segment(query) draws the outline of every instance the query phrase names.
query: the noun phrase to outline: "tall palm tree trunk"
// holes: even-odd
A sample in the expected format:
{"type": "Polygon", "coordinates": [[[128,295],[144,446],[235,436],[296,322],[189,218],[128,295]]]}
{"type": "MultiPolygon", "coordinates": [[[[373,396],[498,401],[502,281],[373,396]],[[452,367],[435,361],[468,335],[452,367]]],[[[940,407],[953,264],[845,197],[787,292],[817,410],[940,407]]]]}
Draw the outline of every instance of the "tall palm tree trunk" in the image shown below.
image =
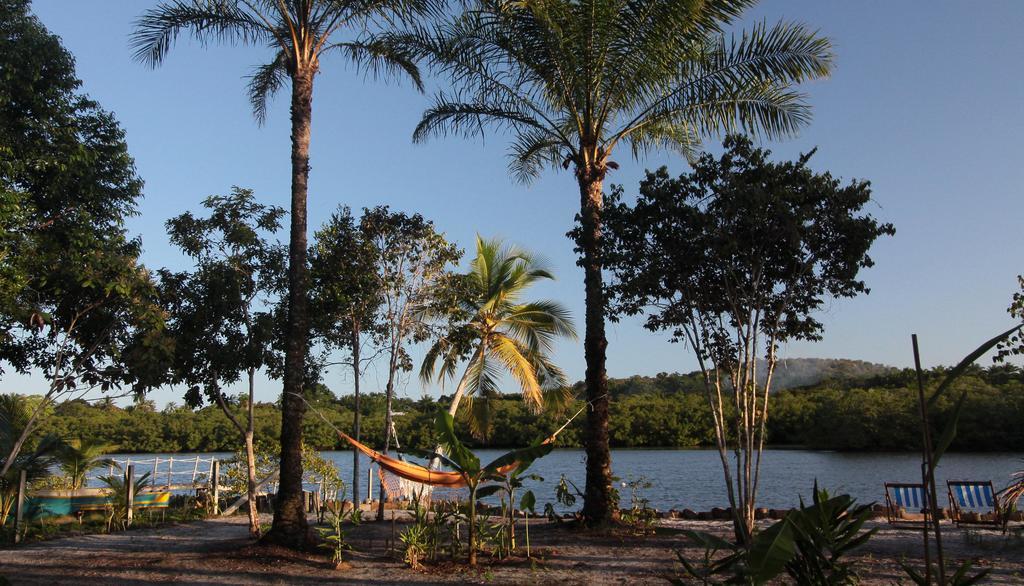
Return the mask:
{"type": "Polygon", "coordinates": [[[585,382],[587,399],[590,404],[587,414],[587,427],[585,437],[585,447],[587,456],[583,516],[588,525],[604,525],[612,519],[611,484],[611,464],[608,429],[609,407],[606,372],[606,346],[600,250],[601,238],[601,213],[603,202],[602,190],[605,171],[603,167],[589,165],[577,171],[581,200],[581,220],[582,228],[579,244],[583,254],[582,264],[585,275],[585,332],[584,345],[586,365],[585,382]]]}
{"type": "Polygon", "coordinates": [[[292,72],[291,122],[292,164],[291,219],[289,257],[289,289],[281,437],[280,480],[272,529],[266,536],[270,541],[294,548],[302,548],[310,538],[304,510],[302,478],[302,423],[305,411],[305,404],[302,398],[308,340],[308,326],[307,209],[307,198],[314,70],[309,67],[292,72]]]}

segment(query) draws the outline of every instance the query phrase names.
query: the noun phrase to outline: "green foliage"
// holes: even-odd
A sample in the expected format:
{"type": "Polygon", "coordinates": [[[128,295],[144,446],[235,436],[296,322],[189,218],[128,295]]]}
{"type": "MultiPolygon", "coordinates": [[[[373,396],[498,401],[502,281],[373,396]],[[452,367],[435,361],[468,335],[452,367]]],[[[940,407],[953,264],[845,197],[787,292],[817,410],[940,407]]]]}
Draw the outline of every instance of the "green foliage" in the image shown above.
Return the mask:
{"type": "MultiPolygon", "coordinates": [[[[230,492],[238,495],[246,494],[248,487],[247,455],[244,446],[238,446],[232,458],[222,469],[225,484],[230,492]]],[[[278,470],[278,456],[279,448],[275,441],[256,441],[254,445],[254,450],[257,482],[278,470]]]]}
{"type": "Polygon", "coordinates": [[[847,495],[831,497],[815,483],[813,505],[807,506],[801,501],[800,509],[789,513],[784,519],[755,534],[748,547],[744,548],[711,534],[698,531],[684,532],[691,541],[705,550],[702,559],[695,561],[688,560],[678,551],[677,556],[685,572],[685,576],[670,576],[669,580],[678,584],[686,583],[686,578],[698,580],[704,584],[721,583],[766,584],[785,571],[795,583],[828,585],[856,584],[857,576],[852,566],[841,560],[842,556],[865,543],[877,530],[862,531],[863,524],[870,516],[870,506],[859,506],[847,495]],[[722,551],[729,552],[724,556],[717,556],[722,551]]]}
{"type": "Polygon", "coordinates": [[[643,476],[625,481],[630,493],[630,508],[621,513],[621,521],[632,528],[633,532],[639,535],[652,534],[657,520],[657,511],[649,507],[649,500],[643,496],[643,491],[652,487],[652,482],[643,476]]]}
{"type": "MultiPolygon", "coordinates": [[[[993,360],[1001,362],[1012,356],[1018,356],[1024,354],[1024,332],[1018,331],[1008,338],[1000,342],[997,348],[997,353],[993,360]]],[[[1019,275],[1017,279],[1020,287],[1020,291],[1014,293],[1012,299],[1011,303],[1007,311],[1013,319],[1024,322],[1024,275],[1019,275]]]]}
{"type": "MultiPolygon", "coordinates": [[[[991,568],[985,568],[972,573],[975,561],[971,560],[964,560],[956,569],[952,576],[948,577],[946,583],[949,586],[969,586],[980,583],[991,573],[991,568]]],[[[913,583],[919,586],[931,586],[932,582],[923,575],[915,568],[903,562],[899,562],[901,567],[913,583]]],[[[934,575],[937,571],[937,568],[933,565],[932,571],[934,575]]]]}
{"type": "Polygon", "coordinates": [[[0,225],[5,227],[0,243],[0,373],[6,365],[19,372],[40,372],[50,381],[49,399],[71,391],[104,390],[128,384],[139,392],[152,383],[150,361],[169,350],[160,334],[162,319],[148,271],[138,263],[142,242],[128,237],[124,221],[136,213],[136,201],[141,195],[142,181],[138,178],[121,129],[114,117],[80,91],[81,83],[75,75],[73,58],[30,12],[28,0],[0,1],[0,72],[0,225]]]}
{"type": "MultiPolygon", "coordinates": [[[[20,450],[8,467],[7,473],[0,477],[0,528],[4,528],[15,501],[21,470],[26,471],[26,482],[36,484],[53,476],[50,469],[56,460],[56,455],[64,446],[57,436],[48,433],[36,442],[31,436],[26,449],[20,450]]],[[[0,463],[7,463],[5,455],[10,453],[14,444],[22,433],[30,418],[30,410],[38,406],[39,401],[38,397],[28,398],[13,394],[0,394],[0,458],[4,458],[0,463]]]]}
{"type": "Polygon", "coordinates": [[[106,468],[113,465],[113,461],[103,456],[116,450],[116,446],[93,440],[77,438],[65,441],[56,453],[57,461],[67,488],[72,490],[84,487],[87,475],[90,471],[100,468],[106,468]]]}
{"type": "MultiPolygon", "coordinates": [[[[441,304],[439,316],[451,323],[451,328],[428,349],[420,370],[420,378],[425,384],[436,378],[442,383],[455,377],[457,365],[469,358],[453,399],[452,409],[462,413],[475,437],[484,438],[493,430],[491,401],[498,393],[498,376],[508,373],[520,388],[526,403],[534,414],[545,408],[545,394],[567,396],[565,374],[549,359],[554,343],[559,337],[575,339],[576,334],[567,310],[560,304],[550,300],[526,301],[522,298],[527,289],[542,280],[555,278],[532,254],[496,240],[487,240],[477,235],[476,252],[468,273],[457,278],[450,288],[454,297],[454,304],[441,304]]],[[[565,400],[556,400],[547,404],[564,408],[565,400]]]]}
{"type": "MultiPolygon", "coordinates": [[[[339,493],[333,506],[328,506],[323,508],[326,513],[326,517],[329,523],[329,529],[320,528],[320,534],[325,542],[320,546],[331,552],[332,562],[337,569],[345,562],[343,558],[344,552],[352,549],[351,545],[347,543],[345,536],[344,521],[349,521],[353,526],[361,524],[361,510],[355,507],[348,513],[342,513],[341,503],[345,496],[343,483],[339,483],[339,493]]],[[[320,523],[325,519],[321,515],[320,523]]]]}
{"type": "MultiPolygon", "coordinates": [[[[127,529],[129,525],[127,514],[128,507],[127,502],[127,495],[128,485],[126,476],[122,474],[112,474],[98,477],[108,490],[109,503],[107,507],[107,531],[111,532],[116,525],[123,530],[127,529]]],[[[133,494],[137,495],[151,485],[151,472],[147,472],[134,478],[132,484],[133,494]]]]}

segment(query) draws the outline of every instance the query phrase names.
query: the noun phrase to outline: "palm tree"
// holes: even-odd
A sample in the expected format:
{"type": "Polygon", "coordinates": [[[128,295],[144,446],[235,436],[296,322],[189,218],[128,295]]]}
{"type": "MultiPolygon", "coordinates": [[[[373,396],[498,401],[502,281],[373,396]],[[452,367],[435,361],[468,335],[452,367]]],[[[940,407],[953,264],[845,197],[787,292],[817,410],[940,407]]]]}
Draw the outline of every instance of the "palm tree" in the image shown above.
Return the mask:
{"type": "Polygon", "coordinates": [[[810,119],[803,95],[791,88],[796,83],[829,75],[832,63],[830,42],[798,24],[757,25],[747,32],[727,37],[722,30],[757,0],[478,0],[453,20],[409,35],[405,42],[453,82],[453,93],[439,92],[415,130],[414,140],[421,141],[434,134],[482,135],[489,125],[512,133],[510,172],[520,180],[529,181],[547,167],[573,168],[579,189],[581,225],[574,233],[585,275],[585,325],[586,391],[589,402],[586,439],[587,465],[584,517],[590,524],[605,524],[611,517],[611,467],[608,440],[609,404],[605,368],[606,354],[600,249],[604,181],[609,170],[618,168],[611,155],[623,142],[635,158],[654,148],[672,148],[689,157],[698,152],[701,139],[720,132],[744,130],[771,138],[792,134],[810,119]]]}
{"type": "Polygon", "coordinates": [[[72,439],[66,442],[56,453],[56,459],[63,475],[68,479],[70,489],[75,490],[85,487],[87,473],[95,469],[113,466],[114,460],[102,457],[115,448],[108,444],[91,440],[72,439]]]}
{"type": "Polygon", "coordinates": [[[418,71],[410,57],[394,44],[389,33],[367,34],[368,26],[416,17],[435,8],[434,0],[173,0],[158,5],[142,14],[133,37],[136,58],[154,67],[161,63],[181,32],[187,31],[202,44],[212,41],[268,46],[274,53],[269,63],[256,67],[249,82],[249,96],[258,122],[265,120],[267,100],[288,81],[291,85],[291,215],[288,281],[289,285],[282,417],[280,486],[273,525],[266,538],[283,545],[302,547],[308,538],[302,500],[301,425],[305,410],[301,397],[308,347],[307,195],[314,81],[323,56],[337,51],[373,75],[407,73],[418,89],[423,89],[418,71]],[[353,40],[336,40],[347,31],[359,35],[353,40]]]}
{"type": "Polygon", "coordinates": [[[553,279],[552,274],[534,257],[525,251],[504,244],[499,240],[486,240],[477,235],[476,255],[456,292],[459,317],[465,318],[455,324],[449,334],[438,340],[426,353],[420,372],[421,381],[427,383],[436,377],[442,381],[454,377],[458,364],[471,353],[450,405],[449,414],[455,417],[464,398],[472,402],[469,417],[471,431],[478,437],[484,437],[490,429],[489,397],[497,393],[498,377],[506,371],[516,380],[527,404],[536,412],[543,408],[545,388],[556,391],[565,388],[565,376],[547,358],[557,337],[576,338],[576,333],[566,309],[555,301],[522,302],[521,297],[530,286],[543,279],[553,279]],[[473,402],[473,397],[484,398],[473,402]]]}
{"type": "MultiPolygon", "coordinates": [[[[0,477],[0,528],[4,527],[15,503],[21,470],[26,471],[26,481],[31,482],[49,476],[55,453],[61,449],[61,442],[55,435],[47,435],[40,440],[31,451],[21,450],[9,465],[4,467],[6,471],[0,477]]],[[[12,447],[19,439],[25,427],[29,424],[32,408],[25,397],[14,394],[0,394],[0,454],[8,454],[13,452],[12,447]]],[[[7,461],[0,461],[0,464],[7,464],[7,461]]]]}

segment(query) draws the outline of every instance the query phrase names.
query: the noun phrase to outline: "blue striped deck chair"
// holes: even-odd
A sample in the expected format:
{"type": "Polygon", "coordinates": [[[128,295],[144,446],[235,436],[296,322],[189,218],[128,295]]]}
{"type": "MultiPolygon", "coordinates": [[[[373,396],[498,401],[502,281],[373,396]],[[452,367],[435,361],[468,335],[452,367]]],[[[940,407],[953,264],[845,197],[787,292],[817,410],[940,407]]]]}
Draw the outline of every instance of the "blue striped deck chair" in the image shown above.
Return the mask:
{"type": "Polygon", "coordinates": [[[991,481],[947,481],[949,499],[952,519],[958,526],[962,524],[981,524],[1002,526],[1004,519],[1000,507],[998,496],[994,489],[991,481]]]}
{"type": "Polygon", "coordinates": [[[926,517],[924,513],[928,508],[928,497],[923,485],[919,483],[885,483],[886,509],[886,516],[889,523],[895,525],[905,524],[910,525],[920,525],[926,522],[926,517]]]}

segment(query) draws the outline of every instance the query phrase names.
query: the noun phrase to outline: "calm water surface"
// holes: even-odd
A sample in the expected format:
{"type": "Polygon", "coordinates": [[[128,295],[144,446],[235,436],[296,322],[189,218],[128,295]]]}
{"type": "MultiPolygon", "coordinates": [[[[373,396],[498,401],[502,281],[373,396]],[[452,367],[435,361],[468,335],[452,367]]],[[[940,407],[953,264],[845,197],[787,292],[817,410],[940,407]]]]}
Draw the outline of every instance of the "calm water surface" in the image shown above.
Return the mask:
{"type": "MultiPolygon", "coordinates": [[[[799,450],[766,450],[763,457],[758,494],[759,505],[770,508],[786,508],[797,505],[800,494],[809,500],[814,480],[834,492],[843,491],[863,502],[884,501],[883,482],[920,482],[920,456],[912,453],[845,453],[799,450]]],[[[660,510],[688,508],[705,511],[716,506],[728,506],[718,451],[712,450],[621,450],[612,451],[613,471],[620,479],[617,483],[622,494],[623,507],[628,504],[629,494],[624,481],[644,477],[653,485],[642,493],[652,506],[660,510]]],[[[1008,484],[1010,473],[1024,468],[1024,453],[952,453],[944,456],[938,469],[936,480],[943,495],[946,479],[992,480],[998,490],[1008,484]]],[[[555,488],[562,474],[583,490],[585,474],[585,455],[580,449],[559,449],[534,463],[530,470],[544,478],[544,482],[527,481],[526,486],[535,492],[539,503],[554,502],[555,488]]],[[[135,462],[149,460],[150,464],[137,464],[139,473],[151,470],[153,457],[161,457],[158,473],[163,483],[166,473],[165,460],[172,456],[178,461],[173,466],[174,482],[187,482],[193,470],[179,460],[194,458],[196,454],[137,454],[129,456],[135,462]]],[[[352,452],[323,452],[325,457],[336,463],[345,481],[351,481],[352,452]]],[[[502,450],[481,450],[476,453],[484,464],[504,453],[502,450]]],[[[361,489],[365,499],[367,461],[363,459],[361,489]]],[[[223,460],[231,459],[231,454],[200,454],[204,458],[214,456],[223,460]]],[[[209,464],[201,463],[199,472],[205,472],[209,464]]],[[[113,456],[120,461],[127,456],[113,456]]]]}

